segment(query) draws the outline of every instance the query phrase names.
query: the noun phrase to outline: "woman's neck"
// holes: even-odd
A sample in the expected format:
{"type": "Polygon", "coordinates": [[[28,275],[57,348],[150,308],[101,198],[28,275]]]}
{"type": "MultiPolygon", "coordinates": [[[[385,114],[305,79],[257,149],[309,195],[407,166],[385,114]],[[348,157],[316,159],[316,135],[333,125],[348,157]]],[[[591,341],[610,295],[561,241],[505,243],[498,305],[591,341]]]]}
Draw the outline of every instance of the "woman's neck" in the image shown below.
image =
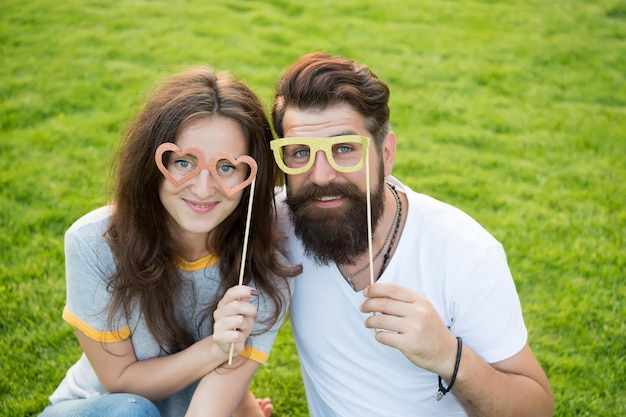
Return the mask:
{"type": "Polygon", "coordinates": [[[211,253],[207,246],[207,237],[201,235],[180,233],[180,231],[177,232],[175,240],[176,240],[177,255],[184,260],[188,262],[194,262],[207,256],[211,253]]]}

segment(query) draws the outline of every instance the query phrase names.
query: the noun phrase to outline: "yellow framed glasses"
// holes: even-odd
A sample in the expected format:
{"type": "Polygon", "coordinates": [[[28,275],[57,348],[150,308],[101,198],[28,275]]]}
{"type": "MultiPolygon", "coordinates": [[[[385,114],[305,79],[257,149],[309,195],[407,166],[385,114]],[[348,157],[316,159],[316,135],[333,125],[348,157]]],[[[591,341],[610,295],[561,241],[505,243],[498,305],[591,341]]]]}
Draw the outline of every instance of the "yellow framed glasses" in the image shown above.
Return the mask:
{"type": "Polygon", "coordinates": [[[331,137],[321,138],[299,137],[291,137],[272,140],[270,144],[276,163],[285,174],[294,175],[306,172],[313,166],[317,152],[322,151],[331,167],[340,172],[346,173],[358,171],[365,165],[370,139],[364,136],[354,135],[342,135],[331,137]]]}

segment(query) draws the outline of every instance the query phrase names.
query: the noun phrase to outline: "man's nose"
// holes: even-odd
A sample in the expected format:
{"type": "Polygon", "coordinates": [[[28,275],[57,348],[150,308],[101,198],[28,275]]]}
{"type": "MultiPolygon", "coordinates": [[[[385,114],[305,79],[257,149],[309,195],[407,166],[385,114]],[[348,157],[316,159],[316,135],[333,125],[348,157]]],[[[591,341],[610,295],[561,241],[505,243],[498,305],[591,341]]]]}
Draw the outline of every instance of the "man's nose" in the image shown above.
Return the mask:
{"type": "Polygon", "coordinates": [[[309,179],[314,183],[318,185],[324,185],[328,183],[333,180],[337,176],[337,172],[330,164],[327,156],[325,152],[321,151],[317,151],[315,157],[313,165],[309,172],[309,179]]]}

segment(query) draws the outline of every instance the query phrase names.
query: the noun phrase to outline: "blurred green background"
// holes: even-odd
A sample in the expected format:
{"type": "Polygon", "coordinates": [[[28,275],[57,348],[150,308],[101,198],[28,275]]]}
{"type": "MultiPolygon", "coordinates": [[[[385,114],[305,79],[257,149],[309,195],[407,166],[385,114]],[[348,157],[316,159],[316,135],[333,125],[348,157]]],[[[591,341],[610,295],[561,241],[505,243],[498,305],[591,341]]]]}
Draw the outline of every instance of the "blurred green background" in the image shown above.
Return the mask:
{"type": "MultiPolygon", "coordinates": [[[[86,1],[2,0],[0,16],[0,412],[4,416],[35,416],[81,351],[70,327],[60,319],[65,297],[63,233],[79,216],[109,201],[110,165],[120,133],[155,85],[173,72],[204,64],[233,72],[254,89],[268,108],[280,72],[301,55],[320,49],[368,64],[391,88],[392,124],[399,141],[394,174],[414,189],[455,205],[472,215],[504,244],[522,301],[532,346],[550,378],[555,395],[557,416],[626,416],[625,232],[626,172],[626,0],[567,0],[550,2],[533,0],[317,1],[86,1]]],[[[282,329],[269,362],[260,370],[252,384],[255,394],[273,398],[276,416],[308,416],[295,350],[288,325],[282,329]]]]}

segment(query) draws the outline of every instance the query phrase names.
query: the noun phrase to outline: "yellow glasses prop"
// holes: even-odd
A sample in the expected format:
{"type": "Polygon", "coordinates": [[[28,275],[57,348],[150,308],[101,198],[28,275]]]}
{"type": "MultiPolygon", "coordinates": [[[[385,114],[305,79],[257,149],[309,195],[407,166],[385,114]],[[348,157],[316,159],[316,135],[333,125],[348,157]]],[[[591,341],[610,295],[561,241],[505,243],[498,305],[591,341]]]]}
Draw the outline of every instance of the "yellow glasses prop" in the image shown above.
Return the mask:
{"type": "Polygon", "coordinates": [[[296,137],[273,139],[270,143],[277,164],[285,174],[294,175],[306,172],[313,166],[317,152],[322,151],[331,167],[340,172],[346,173],[359,171],[364,165],[365,167],[366,206],[370,284],[374,283],[372,239],[372,226],[370,186],[369,157],[368,151],[370,139],[366,137],[357,135],[344,135],[332,137],[320,138],[296,137]]]}
{"type": "Polygon", "coordinates": [[[203,170],[208,170],[223,192],[230,197],[252,183],[257,173],[257,163],[252,157],[245,155],[236,158],[228,153],[223,152],[215,154],[209,161],[205,161],[205,157],[201,150],[192,147],[182,150],[173,143],[163,143],[157,149],[155,156],[155,161],[159,169],[163,174],[176,188],[193,178],[203,170]]]}
{"type": "Polygon", "coordinates": [[[331,167],[340,172],[347,173],[360,170],[365,164],[370,139],[366,137],[357,135],[344,135],[324,138],[295,137],[275,139],[270,144],[277,164],[282,171],[289,175],[301,174],[307,171],[313,166],[317,152],[322,151],[331,167]]]}

